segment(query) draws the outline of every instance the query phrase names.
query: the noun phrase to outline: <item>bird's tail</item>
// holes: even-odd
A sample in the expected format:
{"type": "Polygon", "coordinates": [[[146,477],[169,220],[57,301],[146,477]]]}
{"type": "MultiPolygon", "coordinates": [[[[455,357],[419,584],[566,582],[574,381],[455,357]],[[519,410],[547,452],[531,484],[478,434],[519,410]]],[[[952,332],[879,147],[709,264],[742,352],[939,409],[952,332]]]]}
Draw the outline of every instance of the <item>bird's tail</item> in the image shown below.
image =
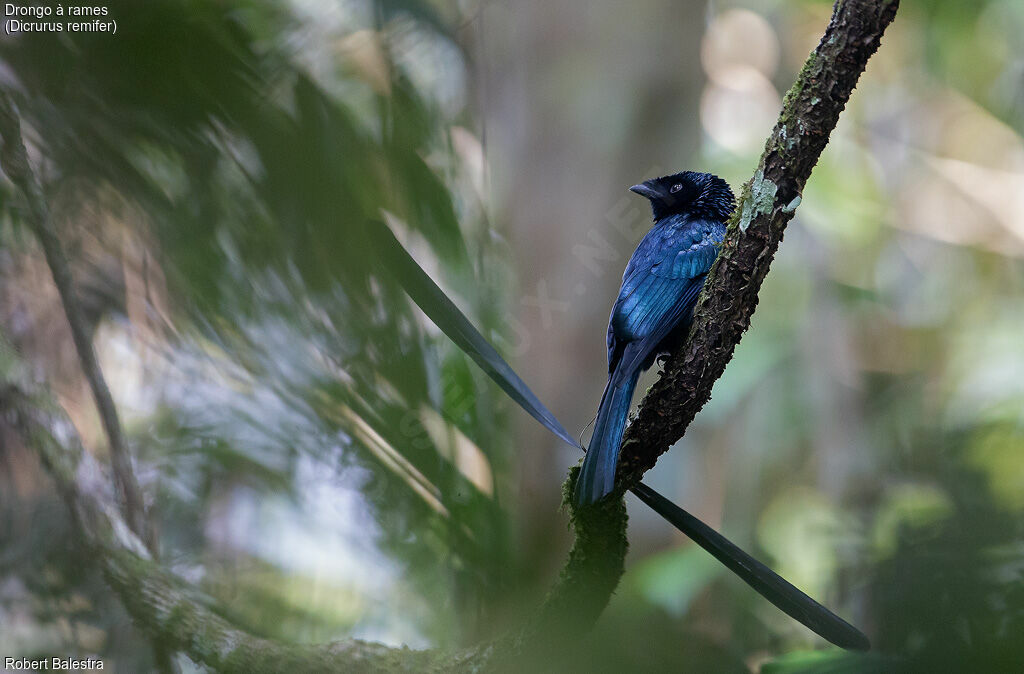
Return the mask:
{"type": "Polygon", "coordinates": [[[615,376],[610,377],[600,404],[592,437],[575,489],[575,500],[578,505],[585,505],[597,501],[612,491],[621,441],[636,384],[640,373],[637,371],[619,382],[618,387],[613,383],[615,376]]]}

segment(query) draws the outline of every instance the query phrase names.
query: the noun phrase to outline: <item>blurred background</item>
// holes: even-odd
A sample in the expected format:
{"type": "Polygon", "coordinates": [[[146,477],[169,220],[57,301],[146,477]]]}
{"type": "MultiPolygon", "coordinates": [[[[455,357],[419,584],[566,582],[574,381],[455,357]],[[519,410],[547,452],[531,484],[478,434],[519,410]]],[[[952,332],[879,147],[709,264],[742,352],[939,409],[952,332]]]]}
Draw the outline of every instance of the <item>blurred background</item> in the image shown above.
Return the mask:
{"type": "MultiPolygon", "coordinates": [[[[164,563],[207,593],[230,620],[258,635],[302,643],[353,637],[418,648],[468,645],[514,626],[542,601],[571,543],[559,491],[568,467],[580,459],[524,414],[416,308],[372,252],[361,223],[382,216],[411,253],[572,431],[583,430],[596,411],[606,374],[606,318],[628,256],[651,223],[645,203],[626,189],[642,179],[686,169],[716,172],[737,188],[752,174],[785,92],[827,24],[832,5],[825,1],[431,2],[424,0],[149,0],[110,0],[118,34],[20,34],[0,38],[0,82],[19,103],[29,150],[72,263],[76,284],[160,529],[164,563]]],[[[876,654],[850,662],[750,590],[641,505],[630,500],[630,552],[621,586],[574,666],[581,671],[817,671],[829,665],[1017,671],[1024,662],[1024,91],[1024,5],[1014,0],[927,0],[902,6],[831,138],[767,278],[751,328],[688,435],[648,475],[648,481],[870,634],[876,654]]],[[[152,654],[94,568],[81,564],[70,521],[33,452],[5,429],[0,452],[0,656],[99,654],[115,671],[148,671],[152,654]]],[[[91,451],[106,456],[106,440],[79,367],[55,288],[12,184],[0,183],[0,330],[59,398],[91,451]]]]}

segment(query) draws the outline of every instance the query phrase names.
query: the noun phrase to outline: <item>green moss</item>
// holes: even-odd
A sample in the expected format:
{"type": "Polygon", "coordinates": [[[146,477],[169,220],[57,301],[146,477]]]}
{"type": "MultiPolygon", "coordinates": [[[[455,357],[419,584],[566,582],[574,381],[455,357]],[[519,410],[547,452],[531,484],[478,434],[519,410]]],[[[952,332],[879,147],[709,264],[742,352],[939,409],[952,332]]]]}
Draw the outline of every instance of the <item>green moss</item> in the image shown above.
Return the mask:
{"type": "MultiPolygon", "coordinates": [[[[580,470],[580,466],[572,466],[562,486],[562,508],[570,512],[570,520],[576,532],[577,543],[581,543],[580,538],[587,539],[595,531],[604,539],[619,537],[625,538],[627,519],[623,501],[623,493],[618,490],[600,501],[584,508],[577,509],[573,502],[573,495],[580,470]]],[[[573,547],[587,548],[585,544],[573,547]]]]}
{"type": "Polygon", "coordinates": [[[783,106],[783,113],[782,117],[783,121],[788,121],[788,116],[792,114],[791,103],[803,93],[803,91],[810,82],[812,78],[812,72],[817,69],[819,56],[816,51],[812,51],[809,55],[796,80],[787,93],[784,99],[783,106]]]}
{"type": "MultiPolygon", "coordinates": [[[[726,257],[729,253],[729,248],[726,244],[729,242],[730,238],[729,232],[739,228],[742,220],[744,205],[751,199],[751,181],[747,181],[741,188],[739,197],[737,202],[739,206],[735,211],[727,227],[727,233],[720,252],[720,257],[726,257]]],[[[705,282],[705,288],[709,286],[714,272],[717,265],[714,265],[705,282]]]]}
{"type": "Polygon", "coordinates": [[[578,478],[581,469],[582,459],[579,464],[570,468],[567,478],[562,485],[562,492],[561,505],[562,509],[571,512],[572,504],[572,498],[576,482],[578,478]]]}
{"type": "MultiPolygon", "coordinates": [[[[796,80],[785,96],[779,122],[780,129],[777,147],[780,152],[787,155],[793,152],[798,142],[799,136],[803,134],[803,122],[797,114],[796,103],[812,83],[816,75],[819,65],[819,57],[817,52],[813,51],[809,55],[796,80]]],[[[810,100],[810,105],[817,105],[822,100],[817,96],[813,96],[810,100]]]]}

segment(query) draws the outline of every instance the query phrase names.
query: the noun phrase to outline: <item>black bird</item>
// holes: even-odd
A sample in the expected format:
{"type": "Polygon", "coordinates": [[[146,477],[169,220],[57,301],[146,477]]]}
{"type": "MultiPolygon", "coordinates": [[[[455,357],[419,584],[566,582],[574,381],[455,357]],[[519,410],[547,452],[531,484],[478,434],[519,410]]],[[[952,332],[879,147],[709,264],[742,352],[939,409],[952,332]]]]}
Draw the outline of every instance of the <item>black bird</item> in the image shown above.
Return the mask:
{"type": "Polygon", "coordinates": [[[726,222],[735,207],[734,195],[725,181],[711,174],[688,171],[645,181],[629,189],[651,201],[654,225],[641,241],[627,265],[618,297],[612,308],[607,335],[609,376],[597,414],[593,435],[576,485],[575,499],[578,505],[593,503],[610,493],[613,488],[619,449],[635,387],[641,372],[650,367],[658,355],[670,350],[687,335],[696,300],[724,237],[726,222]]]}

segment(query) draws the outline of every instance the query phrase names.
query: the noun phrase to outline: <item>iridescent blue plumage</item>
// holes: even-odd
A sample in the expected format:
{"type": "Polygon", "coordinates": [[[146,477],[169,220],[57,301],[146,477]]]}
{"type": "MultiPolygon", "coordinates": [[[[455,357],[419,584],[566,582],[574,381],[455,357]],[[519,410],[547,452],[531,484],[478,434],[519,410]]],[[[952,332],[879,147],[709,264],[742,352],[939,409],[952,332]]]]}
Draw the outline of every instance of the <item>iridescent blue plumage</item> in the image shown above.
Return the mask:
{"type": "Polygon", "coordinates": [[[626,268],[618,297],[612,308],[607,336],[609,377],[599,408],[591,441],[576,487],[575,500],[581,505],[596,501],[612,491],[620,444],[636,384],[641,372],[651,366],[658,355],[672,348],[678,340],[685,338],[698,294],[715,259],[725,231],[725,222],[734,208],[734,198],[727,184],[711,174],[684,172],[644,182],[630,189],[651,200],[655,224],[638,246],[626,268]]]}

